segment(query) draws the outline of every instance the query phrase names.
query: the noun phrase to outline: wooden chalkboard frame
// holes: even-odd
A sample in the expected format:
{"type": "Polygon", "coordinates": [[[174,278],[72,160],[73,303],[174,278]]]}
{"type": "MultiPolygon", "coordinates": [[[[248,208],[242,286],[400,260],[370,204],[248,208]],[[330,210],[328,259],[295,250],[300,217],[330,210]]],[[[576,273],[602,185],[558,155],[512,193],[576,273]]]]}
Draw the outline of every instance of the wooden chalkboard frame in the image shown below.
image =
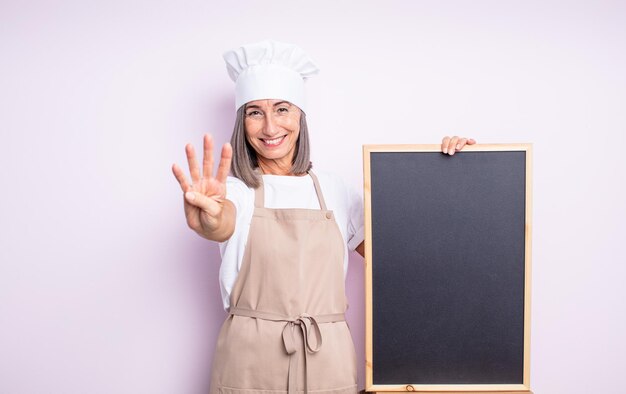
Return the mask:
{"type": "Polygon", "coordinates": [[[391,385],[377,385],[373,384],[375,361],[373,357],[373,308],[372,289],[373,283],[372,266],[376,263],[372,261],[372,206],[371,171],[370,162],[372,153],[381,152],[391,153],[396,152],[441,152],[441,146],[437,144],[422,144],[418,145],[363,145],[364,173],[365,231],[365,286],[366,296],[365,300],[366,334],[365,342],[366,352],[365,391],[370,392],[401,392],[414,391],[422,393],[436,393],[441,394],[446,392],[483,393],[505,392],[509,394],[522,393],[526,394],[531,393],[530,388],[530,323],[531,309],[530,305],[531,281],[531,238],[532,196],[532,144],[486,144],[466,145],[461,153],[466,152],[511,151],[525,152],[525,233],[524,278],[524,330],[523,384],[415,384],[411,382],[401,382],[391,385]]]}

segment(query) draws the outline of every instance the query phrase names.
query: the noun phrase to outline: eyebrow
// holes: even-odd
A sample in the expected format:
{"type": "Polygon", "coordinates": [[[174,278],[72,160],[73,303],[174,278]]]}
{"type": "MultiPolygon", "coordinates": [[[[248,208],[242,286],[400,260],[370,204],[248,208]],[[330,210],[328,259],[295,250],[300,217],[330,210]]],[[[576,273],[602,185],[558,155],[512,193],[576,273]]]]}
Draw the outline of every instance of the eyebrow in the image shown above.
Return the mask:
{"type": "MultiPolygon", "coordinates": [[[[282,104],[287,104],[291,106],[292,105],[290,102],[283,100],[284,101],[280,101],[272,105],[275,107],[282,104]]],[[[260,109],[260,107],[256,105],[246,105],[246,110],[252,108],[256,108],[260,109]]]]}

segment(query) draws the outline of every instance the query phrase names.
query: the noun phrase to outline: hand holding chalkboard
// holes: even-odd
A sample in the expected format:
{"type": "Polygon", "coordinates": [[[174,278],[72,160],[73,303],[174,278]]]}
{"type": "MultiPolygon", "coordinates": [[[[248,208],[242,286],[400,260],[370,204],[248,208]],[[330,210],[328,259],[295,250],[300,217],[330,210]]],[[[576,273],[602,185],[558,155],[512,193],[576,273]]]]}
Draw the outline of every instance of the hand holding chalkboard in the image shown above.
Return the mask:
{"type": "Polygon", "coordinates": [[[442,153],[447,154],[451,156],[456,152],[462,150],[465,145],[473,145],[477,143],[474,139],[462,137],[455,136],[451,137],[445,136],[442,140],[441,149],[442,153]]]}

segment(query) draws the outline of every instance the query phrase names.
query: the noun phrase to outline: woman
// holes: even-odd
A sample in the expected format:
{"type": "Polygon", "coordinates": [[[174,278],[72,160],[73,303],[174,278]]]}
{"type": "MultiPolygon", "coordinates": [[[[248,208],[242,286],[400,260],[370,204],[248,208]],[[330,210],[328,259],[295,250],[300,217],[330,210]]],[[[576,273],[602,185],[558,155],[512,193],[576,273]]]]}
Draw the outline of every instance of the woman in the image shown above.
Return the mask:
{"type": "MultiPolygon", "coordinates": [[[[222,262],[220,278],[224,307],[230,314],[223,325],[218,338],[211,380],[211,393],[248,393],[262,390],[281,391],[311,390],[339,394],[356,393],[357,363],[353,343],[344,315],[347,306],[344,284],[349,248],[364,255],[361,200],[336,177],[323,172],[316,176],[311,170],[304,98],[304,80],[319,70],[299,47],[272,41],[264,41],[229,51],[224,55],[231,78],[236,82],[237,119],[231,143],[223,146],[217,173],[213,176],[213,143],[210,136],[204,135],[204,155],[201,173],[192,145],[187,144],[186,149],[192,184],[188,183],[182,170],[174,164],[173,171],[184,193],[184,207],[188,225],[201,236],[221,243],[222,262]],[[232,163],[233,177],[229,177],[232,163]]],[[[475,141],[456,137],[445,137],[441,151],[450,155],[475,141]]]]}

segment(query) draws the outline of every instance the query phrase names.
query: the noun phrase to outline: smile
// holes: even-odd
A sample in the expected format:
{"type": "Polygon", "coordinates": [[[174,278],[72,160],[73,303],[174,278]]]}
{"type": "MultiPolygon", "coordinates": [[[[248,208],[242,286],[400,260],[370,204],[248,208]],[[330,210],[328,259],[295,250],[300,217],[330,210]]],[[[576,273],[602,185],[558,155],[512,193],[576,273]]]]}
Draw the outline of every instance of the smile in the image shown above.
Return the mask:
{"type": "Polygon", "coordinates": [[[261,139],[263,142],[265,146],[277,146],[281,144],[285,137],[286,136],[282,136],[277,138],[271,139],[261,139]]]}

